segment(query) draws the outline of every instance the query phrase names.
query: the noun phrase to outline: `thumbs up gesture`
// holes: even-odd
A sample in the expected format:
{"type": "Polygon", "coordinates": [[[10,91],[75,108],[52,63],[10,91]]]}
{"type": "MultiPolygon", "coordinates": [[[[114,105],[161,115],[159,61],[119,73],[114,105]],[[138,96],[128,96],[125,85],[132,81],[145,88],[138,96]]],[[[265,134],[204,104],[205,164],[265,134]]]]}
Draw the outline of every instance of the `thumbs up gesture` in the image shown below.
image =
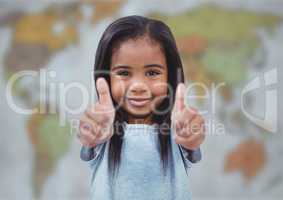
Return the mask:
{"type": "Polygon", "coordinates": [[[99,100],[93,105],[87,109],[83,115],[80,120],[80,129],[78,135],[81,143],[85,146],[90,148],[102,143],[103,143],[112,137],[113,133],[113,125],[115,114],[115,112],[108,85],[104,78],[98,78],[96,84],[98,95],[99,100]]]}
{"type": "Polygon", "coordinates": [[[173,136],[176,143],[181,145],[182,146],[186,149],[191,150],[195,150],[200,147],[200,144],[204,141],[205,135],[204,125],[204,121],[203,117],[199,114],[198,113],[196,109],[191,108],[187,108],[184,102],[185,89],[185,85],[182,83],[180,83],[177,88],[175,99],[175,103],[172,111],[171,118],[172,125],[170,126],[172,127],[174,132],[174,136],[173,136]]]}

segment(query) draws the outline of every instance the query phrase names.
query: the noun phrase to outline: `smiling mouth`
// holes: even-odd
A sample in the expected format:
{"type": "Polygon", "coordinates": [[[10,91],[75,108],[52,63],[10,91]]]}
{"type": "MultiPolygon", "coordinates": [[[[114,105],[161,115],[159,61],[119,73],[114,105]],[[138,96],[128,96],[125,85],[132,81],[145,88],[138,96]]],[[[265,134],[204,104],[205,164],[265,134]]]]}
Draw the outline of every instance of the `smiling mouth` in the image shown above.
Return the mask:
{"type": "Polygon", "coordinates": [[[140,107],[144,106],[150,102],[151,100],[151,98],[127,98],[127,101],[133,106],[140,107]]]}

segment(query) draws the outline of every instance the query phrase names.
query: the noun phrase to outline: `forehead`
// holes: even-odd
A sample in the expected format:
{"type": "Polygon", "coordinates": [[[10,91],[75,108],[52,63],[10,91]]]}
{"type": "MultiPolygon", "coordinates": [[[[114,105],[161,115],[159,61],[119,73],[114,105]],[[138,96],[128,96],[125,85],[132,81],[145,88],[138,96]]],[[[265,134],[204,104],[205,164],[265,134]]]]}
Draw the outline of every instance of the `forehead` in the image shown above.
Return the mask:
{"type": "Polygon", "coordinates": [[[153,64],[155,63],[160,64],[166,66],[166,59],[162,49],[159,43],[153,41],[147,37],[141,37],[143,38],[134,39],[130,39],[123,42],[116,48],[112,50],[111,67],[112,67],[118,64],[120,64],[132,66],[143,66],[149,64],[153,64]]]}

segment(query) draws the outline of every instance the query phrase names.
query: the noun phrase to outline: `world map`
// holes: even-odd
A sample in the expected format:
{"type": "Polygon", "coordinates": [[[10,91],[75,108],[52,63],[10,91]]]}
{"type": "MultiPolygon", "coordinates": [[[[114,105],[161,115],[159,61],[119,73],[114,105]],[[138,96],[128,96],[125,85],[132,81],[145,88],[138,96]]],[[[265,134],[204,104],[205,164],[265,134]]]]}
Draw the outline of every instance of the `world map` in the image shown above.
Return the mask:
{"type": "MultiPolygon", "coordinates": [[[[174,7],[174,1],[167,1],[162,9],[153,6],[143,10],[136,1],[93,1],[95,2],[51,3],[28,4],[23,7],[16,3],[3,4],[8,11],[0,16],[1,52],[1,81],[5,87],[15,74],[23,70],[33,70],[38,72],[42,69],[53,70],[57,73],[56,81],[67,82],[73,80],[85,82],[89,87],[92,83],[88,80],[91,73],[96,45],[102,32],[111,21],[119,17],[131,14],[138,14],[162,20],[171,28],[181,55],[187,82],[201,82],[209,88],[212,84],[226,83],[219,91],[216,115],[217,120],[224,123],[228,134],[224,136],[209,136],[202,149],[204,158],[192,171],[192,189],[196,197],[223,196],[243,195],[265,192],[272,195],[282,195],[279,189],[283,184],[283,172],[277,168],[282,159],[277,158],[283,148],[279,140],[283,138],[279,133],[275,135],[250,123],[241,112],[238,102],[239,91],[252,75],[267,70],[270,64],[279,66],[283,56],[275,55],[277,62],[272,63],[269,57],[271,49],[283,50],[283,15],[274,9],[265,10],[261,8],[251,9],[247,6],[238,7],[238,4],[228,6],[223,2],[218,1],[189,6],[180,0],[181,8],[169,13],[168,7],[174,7]],[[211,176],[218,185],[210,186],[209,180],[211,176]],[[280,47],[271,45],[282,42],[280,47]],[[243,190],[248,184],[249,190],[243,190]]],[[[17,188],[26,185],[18,193],[23,195],[23,199],[49,199],[53,197],[67,199],[74,196],[80,198],[87,196],[89,175],[85,163],[79,160],[79,144],[74,134],[70,134],[71,130],[70,120],[65,126],[60,126],[58,112],[42,114],[38,113],[18,117],[9,109],[5,103],[1,103],[1,119],[3,119],[3,130],[12,133],[8,135],[3,135],[0,157],[1,161],[0,173],[8,172],[6,178],[11,176],[10,165],[13,171],[17,171],[23,163],[29,162],[28,170],[17,173],[28,174],[25,180],[18,183],[17,188]],[[24,149],[31,149],[21,152],[9,152],[11,139],[24,149]],[[27,159],[22,159],[17,165],[11,161],[20,155],[27,159]]],[[[12,88],[12,96],[23,108],[40,107],[41,86],[37,80],[19,79],[12,88]]],[[[18,197],[9,186],[5,186],[4,181],[1,181],[0,197],[14,199],[18,197]]],[[[69,100],[75,104],[79,102],[78,94],[72,94],[69,100]]],[[[250,97],[248,104],[250,106],[257,104],[257,98],[250,97]]],[[[196,105],[202,108],[207,106],[204,101],[197,101],[196,105]]],[[[200,87],[194,92],[198,95],[205,95],[200,87]]],[[[53,102],[46,101],[47,111],[53,102]]],[[[48,87],[46,93],[47,97],[52,96],[48,87]]]]}

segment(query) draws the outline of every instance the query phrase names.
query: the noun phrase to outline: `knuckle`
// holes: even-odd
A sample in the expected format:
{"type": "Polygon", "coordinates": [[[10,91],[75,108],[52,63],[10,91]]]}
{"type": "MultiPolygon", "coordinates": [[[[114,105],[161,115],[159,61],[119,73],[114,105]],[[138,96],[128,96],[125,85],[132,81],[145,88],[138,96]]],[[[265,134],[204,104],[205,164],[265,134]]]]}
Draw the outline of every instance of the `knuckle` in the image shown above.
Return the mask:
{"type": "Polygon", "coordinates": [[[101,138],[102,134],[102,132],[101,131],[97,131],[95,134],[95,135],[97,138],[101,138]]]}
{"type": "Polygon", "coordinates": [[[94,126],[94,128],[92,132],[92,133],[95,137],[99,137],[100,135],[100,131],[101,133],[100,128],[99,126],[94,126]]]}
{"type": "Polygon", "coordinates": [[[96,104],[89,106],[85,111],[85,115],[91,118],[93,118],[93,117],[97,112],[98,108],[98,104],[96,104]]]}
{"type": "Polygon", "coordinates": [[[97,102],[93,104],[89,107],[89,109],[91,112],[95,112],[98,108],[98,104],[99,105],[97,102]]]}
{"type": "Polygon", "coordinates": [[[86,109],[84,113],[86,117],[92,117],[94,113],[91,109],[86,109]]]}

